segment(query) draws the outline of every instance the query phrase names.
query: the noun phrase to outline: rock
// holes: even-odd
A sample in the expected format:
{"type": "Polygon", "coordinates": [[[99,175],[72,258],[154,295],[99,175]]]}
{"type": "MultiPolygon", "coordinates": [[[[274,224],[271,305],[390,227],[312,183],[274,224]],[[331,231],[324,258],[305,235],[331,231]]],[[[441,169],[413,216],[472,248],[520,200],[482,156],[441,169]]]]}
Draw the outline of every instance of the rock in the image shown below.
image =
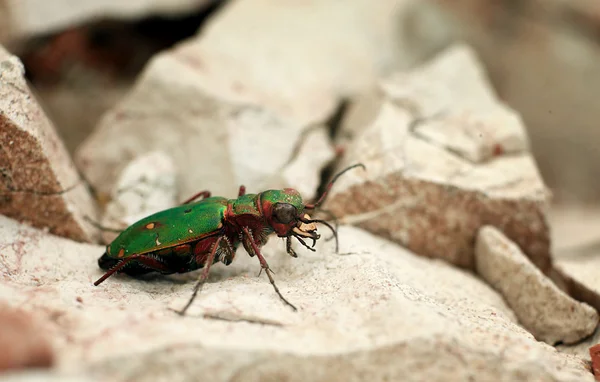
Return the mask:
{"type": "Polygon", "coordinates": [[[264,250],[282,293],[300,308],[294,313],[278,299],[264,275],[257,279],[258,261],[241,252],[231,266],[214,265],[210,279],[185,318],[167,308],[180,308],[190,295],[192,282],[182,284],[165,277],[142,281],[123,276],[114,276],[98,287],[90,285],[101,273],[95,262],[103,247],[77,243],[45,234],[0,216],[0,245],[2,249],[0,299],[22,307],[44,321],[57,346],[58,371],[77,373],[106,380],[185,380],[208,374],[214,382],[233,380],[342,381],[361,379],[372,381],[395,380],[426,380],[437,381],[477,379],[483,380],[594,381],[583,362],[572,356],[559,353],[549,345],[537,341],[516,323],[514,315],[496,292],[472,275],[442,262],[417,256],[395,244],[353,227],[342,227],[340,231],[341,253],[333,254],[333,243],[320,241],[315,254],[299,248],[299,259],[285,255],[281,240],[272,240],[264,250]],[[234,321],[207,319],[204,315],[240,318],[234,321]],[[14,243],[26,240],[21,252],[16,251],[14,243]],[[426,366],[434,359],[436,367],[426,366]]]}
{"type": "Polygon", "coordinates": [[[48,368],[54,365],[54,356],[52,348],[43,332],[30,314],[17,310],[5,305],[0,302],[0,325],[2,329],[0,332],[0,346],[3,350],[0,356],[0,373],[5,373],[8,371],[30,368],[48,368]]]}
{"type": "MultiPolygon", "coordinates": [[[[407,0],[383,0],[375,7],[367,0],[306,2],[300,1],[275,2],[267,0],[231,1],[206,25],[201,34],[156,57],[149,63],[133,90],[122,103],[105,115],[95,132],[78,150],[78,162],[93,184],[102,191],[108,193],[124,163],[143,152],[160,149],[173,156],[181,177],[178,186],[182,194],[189,194],[201,188],[210,189],[215,195],[234,196],[240,183],[254,192],[267,185],[269,179],[289,178],[280,171],[293,159],[294,149],[300,145],[303,134],[312,126],[324,123],[335,111],[341,100],[371,86],[379,74],[385,72],[396,62],[395,13],[407,0]],[[342,50],[336,49],[340,41],[346,41],[342,50]]],[[[312,167],[316,175],[321,169],[312,167]]]]}
{"type": "Polygon", "coordinates": [[[596,32],[600,25],[598,2],[594,0],[571,1],[547,0],[543,4],[533,1],[520,2],[518,7],[509,2],[460,0],[456,1],[435,0],[415,3],[415,8],[401,33],[412,42],[405,54],[411,55],[431,53],[432,46],[442,50],[449,42],[460,41],[468,44],[476,50],[502,99],[521,113],[527,124],[528,133],[534,145],[532,149],[543,178],[553,191],[553,201],[564,200],[597,204],[600,196],[600,152],[597,148],[600,132],[596,123],[600,118],[600,110],[597,106],[597,91],[600,87],[600,50],[596,32]],[[548,86],[548,79],[552,79],[552,86],[548,86]],[[436,22],[435,26],[430,25],[433,18],[436,22]]]}
{"type": "Polygon", "coordinates": [[[126,2],[115,0],[88,0],[73,2],[66,0],[58,0],[48,3],[43,0],[5,0],[0,7],[4,11],[6,24],[5,31],[0,26],[0,42],[5,42],[9,39],[19,39],[28,38],[41,34],[51,33],[71,26],[85,23],[100,18],[136,19],[159,14],[168,16],[182,14],[186,12],[197,10],[209,3],[209,0],[134,0],[126,2]]]}
{"type": "Polygon", "coordinates": [[[600,345],[595,345],[589,349],[589,353],[592,361],[592,371],[595,376],[596,376],[596,380],[599,381],[600,379],[600,345]]]}
{"type": "Polygon", "coordinates": [[[278,178],[271,179],[263,186],[258,188],[262,190],[271,187],[275,187],[279,188],[290,187],[299,191],[307,201],[317,197],[316,192],[321,181],[319,169],[323,168],[323,166],[335,158],[335,153],[330,144],[326,129],[320,125],[313,129],[307,130],[305,136],[300,142],[296,153],[288,164],[277,174],[278,178]]]}
{"type": "Polygon", "coordinates": [[[516,244],[510,240],[494,227],[484,226],[479,231],[475,247],[476,267],[477,272],[493,287],[501,293],[518,318],[522,325],[526,328],[538,339],[553,345],[557,343],[571,344],[577,342],[593,333],[597,326],[599,319],[598,312],[587,304],[576,301],[560,290],[557,286],[529,261],[516,244]]]}
{"type": "Polygon", "coordinates": [[[354,170],[341,177],[332,190],[332,194],[325,206],[347,223],[351,223],[393,240],[422,255],[441,258],[462,267],[473,268],[475,235],[482,225],[492,225],[499,228],[520,246],[535,265],[547,273],[551,268],[549,249],[549,232],[544,213],[549,196],[530,153],[524,128],[518,116],[496,99],[473,53],[466,46],[457,46],[442,54],[430,63],[409,73],[399,73],[383,81],[381,87],[386,95],[377,117],[348,148],[339,169],[358,162],[364,163],[368,171],[354,170]]]}
{"type": "MultiPolygon", "coordinates": [[[[166,153],[155,151],[139,157],[130,162],[121,174],[112,193],[110,202],[107,206],[102,221],[102,226],[120,229],[124,229],[141,219],[159,211],[173,207],[177,204],[176,181],[176,171],[172,159],[166,153]]],[[[103,232],[103,241],[108,244],[117,237],[117,232],[103,232]]]]}
{"type": "MultiPolygon", "coordinates": [[[[600,245],[598,241],[598,229],[600,218],[600,210],[594,206],[581,206],[563,205],[553,207],[550,214],[553,231],[554,260],[555,266],[553,277],[562,288],[579,301],[584,301],[600,311],[600,283],[597,276],[597,270],[600,265],[600,245]]],[[[591,337],[580,343],[570,346],[558,346],[560,351],[577,355],[583,359],[590,360],[590,348],[600,343],[600,330],[597,330],[591,337]]]]}
{"type": "Polygon", "coordinates": [[[96,230],[82,219],[84,215],[95,217],[95,204],[52,125],[36,102],[26,84],[23,67],[19,60],[0,47],[0,213],[30,223],[34,226],[48,228],[52,233],[81,241],[91,240],[96,236],[96,230]]]}

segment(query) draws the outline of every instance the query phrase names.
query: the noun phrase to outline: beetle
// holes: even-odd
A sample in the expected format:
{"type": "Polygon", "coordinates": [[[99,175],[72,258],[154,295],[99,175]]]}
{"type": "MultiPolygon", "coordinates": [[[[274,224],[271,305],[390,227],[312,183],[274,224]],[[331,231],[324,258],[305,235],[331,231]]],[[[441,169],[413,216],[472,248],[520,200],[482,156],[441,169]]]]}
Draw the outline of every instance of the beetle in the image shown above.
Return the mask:
{"type": "Polygon", "coordinates": [[[337,232],[326,220],[312,219],[305,211],[315,209],[323,203],[336,180],[348,170],[358,167],[366,168],[360,163],[346,168],[334,176],[318,200],[312,204],[304,204],[301,196],[297,190],[290,188],[263,191],[257,194],[246,194],[245,186],[240,186],[237,200],[220,197],[212,197],[210,191],[199,192],[178,206],[156,213],[138,221],[124,230],[106,247],[106,251],[98,260],[99,267],[108,271],[93,284],[98,285],[117,272],[135,277],[154,272],[163,274],[184,273],[204,268],[195,285],[191,296],[186,305],[177,313],[184,315],[207,279],[211,265],[219,261],[227,265],[232,263],[240,243],[251,257],[257,257],[270,282],[280,299],[296,312],[297,308],[282,295],[276,285],[270,268],[260,250],[272,233],[286,239],[286,252],[293,257],[298,257],[292,247],[291,237],[295,238],[305,247],[314,252],[304,239],[311,239],[313,248],[319,237],[315,223],[325,224],[332,232],[336,241],[336,253],[338,249],[337,232]]]}

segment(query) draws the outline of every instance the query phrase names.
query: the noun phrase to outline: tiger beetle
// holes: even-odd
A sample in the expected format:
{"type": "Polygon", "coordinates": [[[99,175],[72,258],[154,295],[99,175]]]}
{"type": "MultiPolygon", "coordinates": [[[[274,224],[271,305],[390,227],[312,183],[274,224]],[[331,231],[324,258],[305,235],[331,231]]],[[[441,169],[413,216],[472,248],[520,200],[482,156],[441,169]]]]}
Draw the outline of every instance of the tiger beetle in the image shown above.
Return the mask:
{"type": "Polygon", "coordinates": [[[332,231],[336,242],[336,253],[338,249],[337,231],[325,220],[312,219],[304,210],[313,210],[324,202],[334,182],[346,171],[358,167],[366,168],[363,164],[355,164],[338,173],[329,183],[320,198],[314,204],[304,204],[298,191],[291,188],[264,191],[257,194],[245,194],[245,186],[240,186],[237,200],[220,197],[212,197],[209,191],[201,191],[178,206],[156,213],[137,222],[120,232],[119,236],[106,247],[106,251],[98,260],[99,267],[108,271],[93,284],[98,285],[117,272],[135,277],[154,272],[163,274],[184,273],[204,268],[196,283],[192,294],[184,308],[176,313],[184,315],[207,279],[211,265],[220,261],[226,265],[231,264],[240,243],[252,258],[256,256],[280,299],[295,311],[296,307],[283,297],[276,285],[270,268],[260,250],[273,232],[286,240],[286,252],[293,257],[298,257],[292,247],[291,237],[296,238],[302,245],[312,251],[316,241],[320,238],[315,223],[322,223],[332,231]],[[305,239],[312,239],[312,248],[307,244],[305,239]]]}

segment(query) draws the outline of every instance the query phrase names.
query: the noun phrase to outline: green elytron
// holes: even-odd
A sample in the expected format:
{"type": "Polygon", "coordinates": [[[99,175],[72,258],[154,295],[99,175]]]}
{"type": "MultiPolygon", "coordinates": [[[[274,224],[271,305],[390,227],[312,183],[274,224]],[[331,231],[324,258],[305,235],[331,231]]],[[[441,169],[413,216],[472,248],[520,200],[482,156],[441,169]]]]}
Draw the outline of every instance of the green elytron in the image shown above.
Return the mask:
{"type": "Polygon", "coordinates": [[[111,243],[107,246],[106,251],[98,260],[99,267],[108,271],[93,284],[98,285],[116,272],[137,276],[152,272],[158,272],[163,274],[184,273],[204,268],[194,288],[193,294],[186,305],[179,313],[184,315],[207,278],[211,265],[219,261],[228,266],[234,259],[236,250],[241,244],[251,257],[256,256],[281,300],[295,310],[294,306],[283,297],[276,286],[270,269],[260,250],[271,234],[286,238],[287,253],[296,258],[291,239],[295,237],[302,245],[314,251],[303,239],[313,239],[313,246],[320,237],[317,232],[315,223],[323,223],[333,231],[337,243],[337,233],[328,222],[311,218],[304,210],[313,210],[323,202],[336,179],[345,172],[363,164],[356,164],[345,169],[334,177],[316,203],[304,204],[300,194],[295,189],[270,190],[255,194],[246,194],[244,185],[240,187],[238,199],[212,197],[209,191],[200,192],[179,206],[156,213],[137,222],[126,229],[111,243]]]}

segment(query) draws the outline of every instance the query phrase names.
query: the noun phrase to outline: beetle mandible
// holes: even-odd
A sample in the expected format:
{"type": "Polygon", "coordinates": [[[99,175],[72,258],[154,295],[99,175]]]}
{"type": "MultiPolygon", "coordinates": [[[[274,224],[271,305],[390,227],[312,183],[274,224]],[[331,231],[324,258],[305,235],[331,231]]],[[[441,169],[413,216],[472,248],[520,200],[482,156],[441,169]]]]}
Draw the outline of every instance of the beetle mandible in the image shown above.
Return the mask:
{"type": "Polygon", "coordinates": [[[135,276],[156,272],[164,274],[185,273],[204,268],[196,283],[192,294],[186,305],[177,313],[184,315],[207,279],[211,265],[220,261],[229,266],[233,260],[240,243],[251,257],[256,256],[279,298],[295,311],[296,307],[283,297],[276,285],[270,268],[260,250],[273,232],[286,240],[286,249],[289,256],[298,257],[292,247],[291,237],[296,238],[303,246],[314,251],[303,239],[311,239],[313,247],[319,238],[315,223],[322,223],[332,231],[336,241],[336,253],[338,249],[337,231],[326,221],[311,218],[304,210],[313,210],[323,203],[336,180],[348,170],[358,167],[366,168],[363,164],[355,164],[343,170],[334,176],[319,199],[314,204],[304,204],[301,195],[295,189],[269,190],[254,194],[246,194],[244,186],[240,186],[237,200],[211,196],[210,191],[201,191],[178,206],[156,213],[138,221],[123,231],[106,247],[106,251],[98,260],[99,267],[108,271],[93,284],[98,285],[117,272],[135,276]]]}

